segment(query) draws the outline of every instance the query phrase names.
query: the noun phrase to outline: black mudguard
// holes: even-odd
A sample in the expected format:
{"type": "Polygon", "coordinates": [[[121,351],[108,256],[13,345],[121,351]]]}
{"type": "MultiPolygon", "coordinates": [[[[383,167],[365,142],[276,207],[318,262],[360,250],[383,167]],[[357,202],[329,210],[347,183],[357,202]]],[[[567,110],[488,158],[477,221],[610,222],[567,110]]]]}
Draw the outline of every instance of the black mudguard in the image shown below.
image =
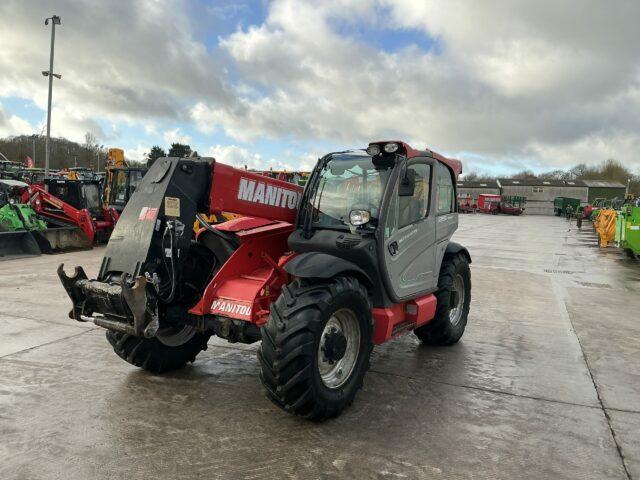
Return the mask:
{"type": "Polygon", "coordinates": [[[284,265],[284,269],[290,274],[296,277],[303,278],[312,278],[327,279],[335,277],[342,274],[351,274],[367,282],[369,287],[374,286],[373,282],[366,272],[355,264],[349,261],[330,254],[315,252],[309,252],[300,254],[284,265]]]}
{"type": "Polygon", "coordinates": [[[445,251],[445,255],[449,255],[461,253],[467,258],[468,263],[471,263],[472,261],[470,254],[467,249],[463,246],[455,242],[449,242],[447,246],[445,251]]]}

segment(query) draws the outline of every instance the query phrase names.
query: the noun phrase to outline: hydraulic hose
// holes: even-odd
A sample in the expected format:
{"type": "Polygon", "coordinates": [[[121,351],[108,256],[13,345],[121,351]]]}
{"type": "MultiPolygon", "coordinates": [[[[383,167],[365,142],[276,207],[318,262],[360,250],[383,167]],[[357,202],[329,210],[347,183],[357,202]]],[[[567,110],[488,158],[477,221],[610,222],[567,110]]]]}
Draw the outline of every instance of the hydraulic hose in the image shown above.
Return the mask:
{"type": "MultiPolygon", "coordinates": [[[[176,282],[175,275],[175,267],[174,258],[175,254],[174,249],[174,237],[173,226],[168,222],[163,233],[162,242],[162,246],[164,250],[165,240],[168,232],[169,233],[170,241],[170,248],[171,280],[171,287],[169,295],[165,298],[161,297],[159,298],[165,303],[170,303],[174,299],[176,282]]],[[[167,263],[167,254],[166,250],[163,254],[163,262],[166,270],[168,271],[169,267],[167,263]]]]}
{"type": "Polygon", "coordinates": [[[233,245],[237,247],[238,243],[237,239],[219,230],[212,227],[200,213],[197,213],[196,216],[197,219],[200,223],[206,230],[223,239],[231,243],[233,245]]]}

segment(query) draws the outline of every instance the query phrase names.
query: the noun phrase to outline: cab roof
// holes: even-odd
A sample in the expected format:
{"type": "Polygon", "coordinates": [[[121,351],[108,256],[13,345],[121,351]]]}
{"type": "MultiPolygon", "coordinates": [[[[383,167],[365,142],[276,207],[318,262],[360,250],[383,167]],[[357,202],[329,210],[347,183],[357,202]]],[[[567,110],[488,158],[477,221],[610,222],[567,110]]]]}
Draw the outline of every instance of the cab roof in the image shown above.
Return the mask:
{"type": "Polygon", "coordinates": [[[425,157],[423,156],[434,158],[448,166],[454,173],[456,178],[462,173],[462,162],[456,159],[450,159],[427,148],[423,150],[414,149],[407,143],[400,140],[388,140],[384,141],[379,141],[371,142],[370,145],[373,144],[383,145],[389,143],[397,143],[406,153],[407,158],[420,157],[425,157]]]}

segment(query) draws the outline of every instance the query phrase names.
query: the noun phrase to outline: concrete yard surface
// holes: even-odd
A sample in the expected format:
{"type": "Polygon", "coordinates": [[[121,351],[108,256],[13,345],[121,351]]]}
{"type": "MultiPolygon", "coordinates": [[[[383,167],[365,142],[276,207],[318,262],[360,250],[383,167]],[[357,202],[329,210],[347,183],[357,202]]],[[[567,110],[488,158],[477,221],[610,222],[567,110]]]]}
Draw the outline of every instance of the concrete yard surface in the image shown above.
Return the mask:
{"type": "Polygon", "coordinates": [[[535,216],[509,217],[477,214],[462,216],[454,240],[468,246],[472,256],[472,302],[467,332],[456,346],[445,348],[423,347],[412,334],[375,348],[364,386],[351,408],[335,419],[316,425],[282,413],[264,395],[259,380],[255,345],[230,344],[214,337],[193,365],[169,375],[153,375],[129,365],[115,355],[100,328],[68,319],[70,302],[56,276],[57,264],[83,265],[90,277],[95,275],[105,249],[0,262],[0,470],[0,479],[187,478],[230,479],[401,478],[640,479],[640,263],[615,249],[599,250],[590,222],[580,230],[562,218],[535,216]]]}

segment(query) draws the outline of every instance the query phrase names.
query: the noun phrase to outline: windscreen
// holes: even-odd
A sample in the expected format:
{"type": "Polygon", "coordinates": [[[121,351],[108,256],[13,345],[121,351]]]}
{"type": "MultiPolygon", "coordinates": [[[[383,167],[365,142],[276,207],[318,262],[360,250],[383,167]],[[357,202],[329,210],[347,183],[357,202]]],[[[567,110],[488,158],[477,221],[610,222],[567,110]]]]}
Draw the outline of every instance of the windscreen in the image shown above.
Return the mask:
{"type": "Polygon", "coordinates": [[[116,205],[120,205],[124,206],[127,201],[127,176],[125,171],[115,171],[112,177],[110,199],[110,203],[116,205]]]}
{"type": "Polygon", "coordinates": [[[369,155],[357,153],[333,155],[321,171],[315,194],[310,200],[313,208],[312,228],[328,228],[349,230],[353,228],[349,221],[349,215],[352,210],[368,210],[371,216],[371,220],[365,228],[374,228],[377,224],[382,196],[391,171],[390,165],[384,167],[374,166],[372,159],[369,155]]]}
{"type": "Polygon", "coordinates": [[[81,188],[85,201],[85,206],[91,213],[95,215],[100,212],[101,208],[101,204],[100,191],[98,185],[92,183],[90,184],[83,184],[81,188]]]}
{"type": "Polygon", "coordinates": [[[129,188],[129,198],[130,198],[142,180],[144,174],[142,171],[132,170],[134,171],[130,171],[129,188]]]}

